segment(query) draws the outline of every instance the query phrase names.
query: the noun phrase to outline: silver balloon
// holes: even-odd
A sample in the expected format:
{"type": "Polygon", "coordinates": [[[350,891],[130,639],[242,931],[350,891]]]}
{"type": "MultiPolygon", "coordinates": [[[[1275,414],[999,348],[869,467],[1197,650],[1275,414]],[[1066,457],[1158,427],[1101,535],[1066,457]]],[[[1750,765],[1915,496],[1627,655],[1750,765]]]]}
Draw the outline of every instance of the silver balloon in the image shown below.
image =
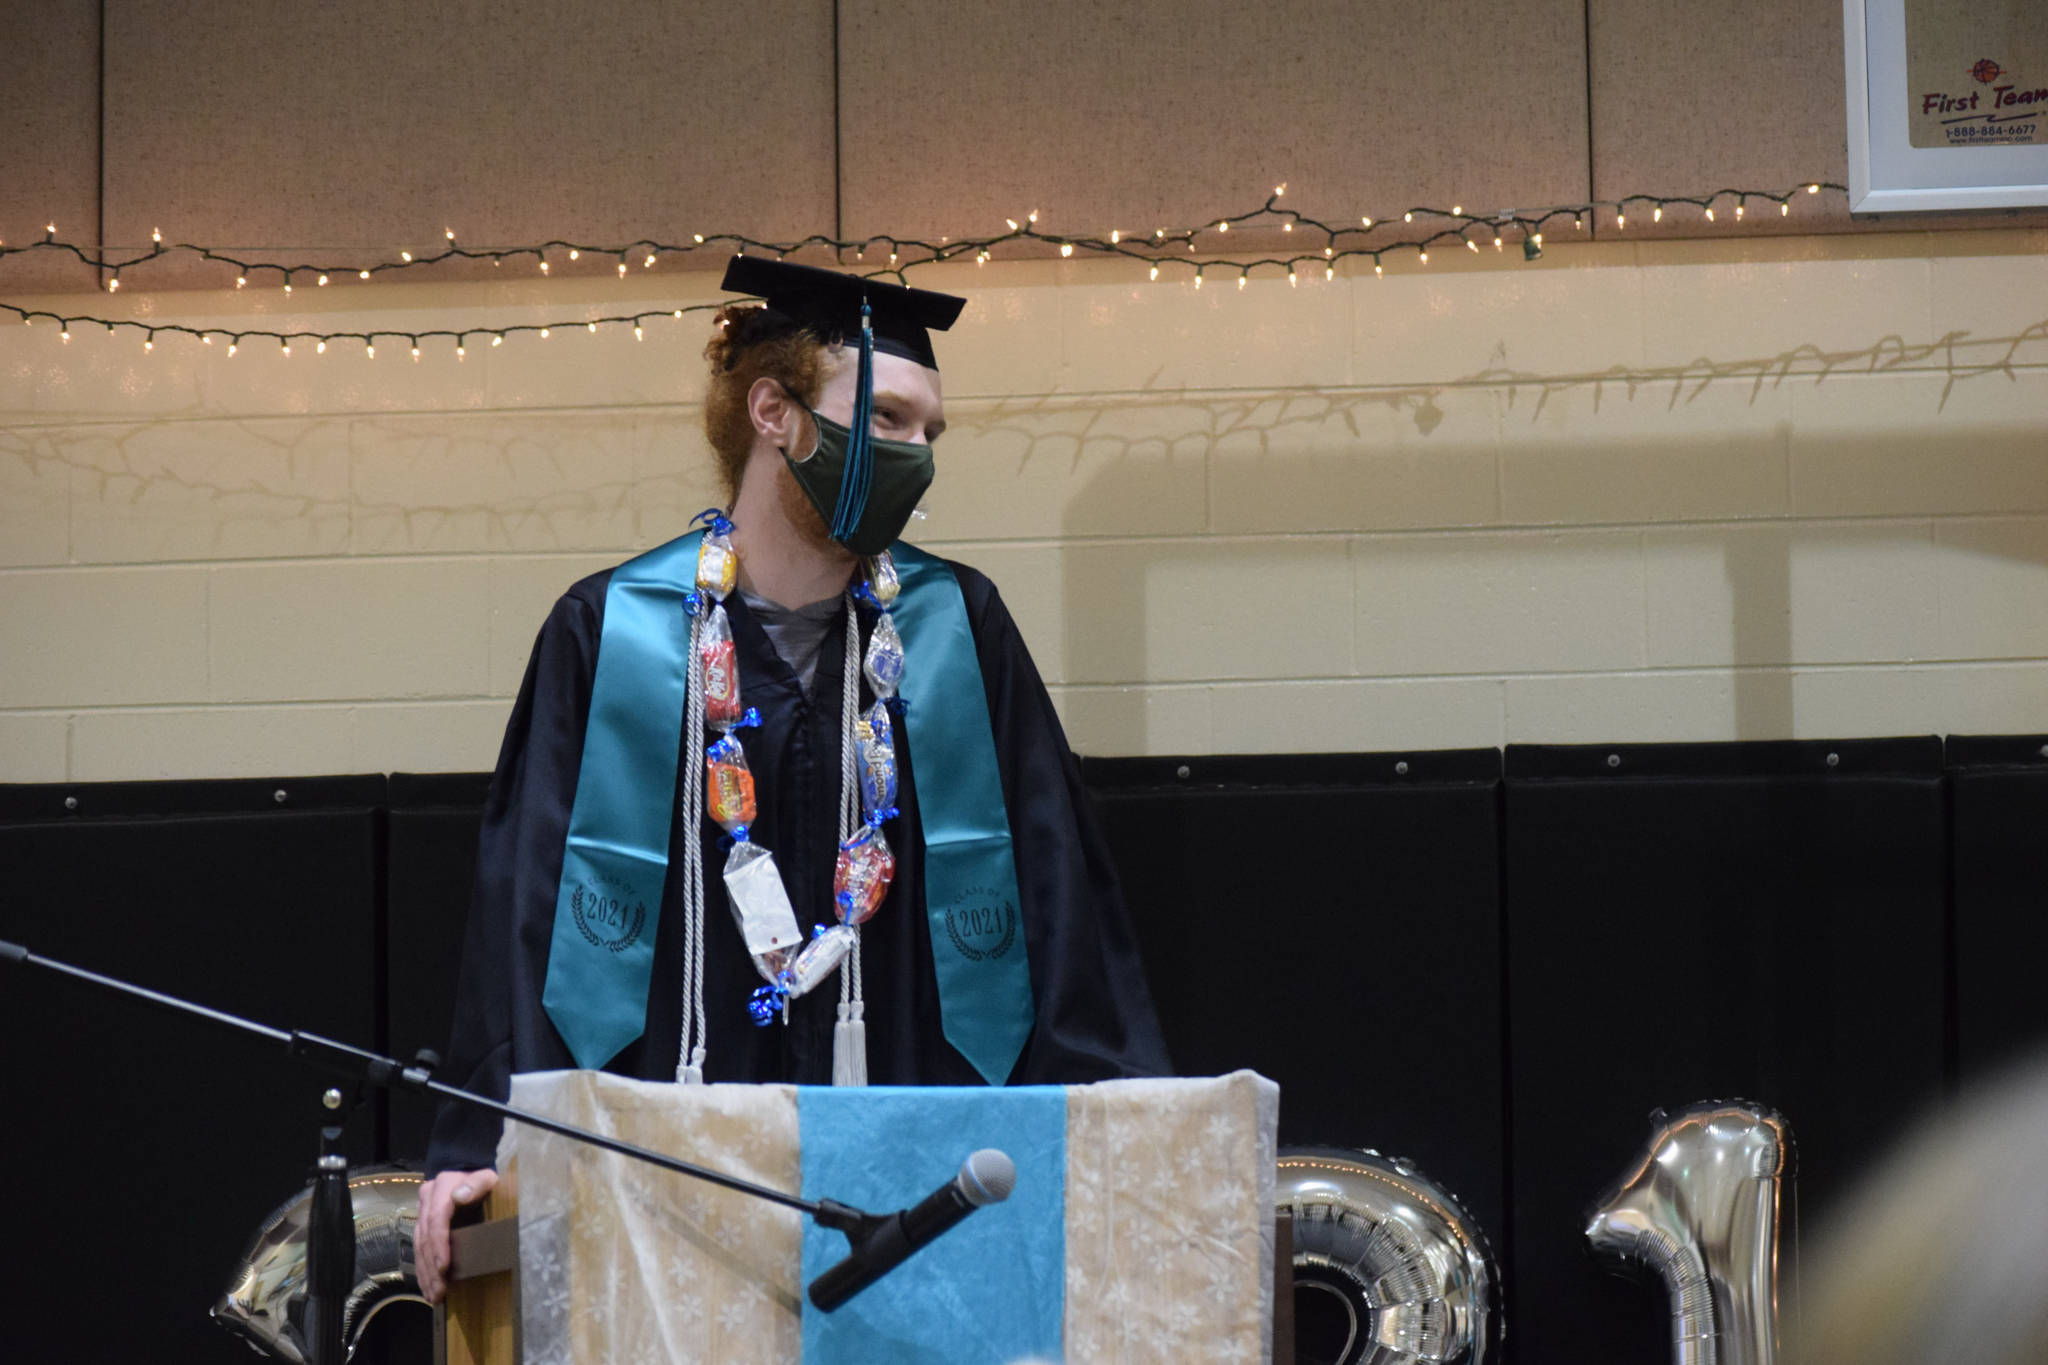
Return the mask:
{"type": "MultiPolygon", "coordinates": [[[[1496,1296],[1498,1277],[1482,1232],[1453,1196],[1408,1163],[1367,1151],[1288,1147],[1278,1159],[1277,1208],[1293,1215],[1293,1263],[1298,1305],[1306,1293],[1332,1296],[1341,1310],[1343,1341],[1335,1365],[1486,1364],[1502,1339],[1502,1323],[1496,1296]]],[[[1298,1343],[1303,1315],[1297,1312],[1298,1343]]]]}
{"type": "MultiPolygon", "coordinates": [[[[210,1310],[214,1319],[249,1343],[257,1352],[300,1365],[308,1359],[309,1349],[302,1332],[311,1186],[274,1211],[262,1224],[236,1270],[230,1289],[210,1310]]],[[[370,1319],[392,1302],[426,1302],[419,1291],[414,1262],[414,1236],[420,1173],[392,1167],[365,1167],[352,1172],[349,1180],[355,1223],[355,1276],[343,1310],[343,1334],[352,1356],[370,1319]]]]}
{"type": "Polygon", "coordinates": [[[1773,1365],[1777,1357],[1777,1262],[1781,1188],[1790,1166],[1791,1138],[1783,1117],[1768,1109],[1740,1102],[1695,1104],[1671,1116],[1660,1110],[1651,1115],[1652,1133],[1640,1158],[1589,1210],[1585,1234],[1596,1254],[1623,1273],[1646,1273],[1661,1281],[1669,1294],[1674,1365],[1773,1365]]]}

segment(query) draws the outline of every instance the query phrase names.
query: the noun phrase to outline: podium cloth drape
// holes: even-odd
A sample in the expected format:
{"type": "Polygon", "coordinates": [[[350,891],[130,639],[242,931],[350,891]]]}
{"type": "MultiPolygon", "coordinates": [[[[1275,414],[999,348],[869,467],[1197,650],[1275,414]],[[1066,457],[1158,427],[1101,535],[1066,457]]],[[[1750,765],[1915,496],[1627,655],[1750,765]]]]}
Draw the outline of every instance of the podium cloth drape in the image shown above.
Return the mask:
{"type": "Polygon", "coordinates": [[[976,1147],[1016,1145],[1020,1187],[1008,1202],[978,1211],[843,1308],[827,1326],[801,1295],[822,1254],[846,1239],[813,1230],[812,1265],[805,1265],[806,1218],[794,1211],[510,1123],[498,1157],[518,1167],[524,1360],[534,1365],[638,1359],[684,1362],[947,1362],[958,1365],[1052,1358],[1097,1363],[1271,1360],[1272,1238],[1278,1087],[1247,1071],[1212,1079],[1130,1080],[1069,1087],[892,1089],[833,1093],[770,1085],[674,1086],[585,1071],[515,1076],[512,1103],[782,1189],[892,1212],[925,1197],[976,1147]],[[1058,1342],[1020,1350],[996,1320],[1043,1319],[1057,1297],[1058,1342]],[[1065,1266],[1057,1276],[1008,1270],[1007,1256],[1041,1256],[1050,1244],[1065,1266]],[[968,1306],[1028,1295],[1035,1313],[979,1314],[968,1306]],[[857,1189],[828,1187],[874,1146],[857,1189]]]}

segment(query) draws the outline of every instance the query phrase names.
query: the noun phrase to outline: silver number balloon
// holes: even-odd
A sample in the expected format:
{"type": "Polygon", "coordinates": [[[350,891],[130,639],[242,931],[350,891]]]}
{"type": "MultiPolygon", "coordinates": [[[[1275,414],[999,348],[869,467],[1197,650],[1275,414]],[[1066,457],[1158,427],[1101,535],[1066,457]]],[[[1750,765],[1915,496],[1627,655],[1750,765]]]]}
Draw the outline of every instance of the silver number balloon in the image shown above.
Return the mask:
{"type": "MultiPolygon", "coordinates": [[[[308,1360],[308,1347],[301,1331],[311,1195],[309,1185],[264,1220],[236,1270],[228,1292],[210,1310],[215,1320],[263,1354],[298,1365],[308,1360]]],[[[371,1317],[395,1301],[426,1302],[419,1292],[413,1255],[420,1173],[389,1167],[365,1167],[352,1172],[349,1181],[355,1220],[355,1276],[344,1309],[344,1338],[352,1356],[371,1317]]]]}
{"type": "Polygon", "coordinates": [[[1645,1272],[1661,1280],[1669,1295],[1674,1365],[1774,1365],[1777,1355],[1777,1261],[1781,1187],[1789,1169],[1792,1139],[1783,1118],[1769,1109],[1738,1102],[1696,1104],[1674,1114],[1652,1113],[1652,1133],[1638,1162],[1603,1193],[1589,1214],[1585,1232],[1595,1254],[1622,1273],[1645,1272]]]}
{"type": "Polygon", "coordinates": [[[1277,1208],[1292,1214],[1296,1290],[1333,1295],[1342,1306],[1350,1330],[1335,1359],[1338,1365],[1486,1365],[1501,1339],[1501,1318],[1496,1299],[1497,1276],[1484,1236],[1456,1199],[1411,1165],[1370,1151],[1289,1147],[1278,1157],[1277,1208]]]}

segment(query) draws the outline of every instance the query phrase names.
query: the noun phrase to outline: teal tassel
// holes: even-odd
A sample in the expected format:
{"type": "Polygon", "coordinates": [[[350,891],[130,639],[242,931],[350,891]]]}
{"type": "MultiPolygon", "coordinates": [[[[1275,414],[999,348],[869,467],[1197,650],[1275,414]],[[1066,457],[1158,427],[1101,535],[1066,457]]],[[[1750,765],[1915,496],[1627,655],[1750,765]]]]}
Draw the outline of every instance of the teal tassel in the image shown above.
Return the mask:
{"type": "Polygon", "coordinates": [[[854,534],[864,512],[872,482],[873,340],[870,306],[864,299],[862,309],[860,343],[856,393],[847,455],[831,533],[834,539],[844,542],[854,534]]]}

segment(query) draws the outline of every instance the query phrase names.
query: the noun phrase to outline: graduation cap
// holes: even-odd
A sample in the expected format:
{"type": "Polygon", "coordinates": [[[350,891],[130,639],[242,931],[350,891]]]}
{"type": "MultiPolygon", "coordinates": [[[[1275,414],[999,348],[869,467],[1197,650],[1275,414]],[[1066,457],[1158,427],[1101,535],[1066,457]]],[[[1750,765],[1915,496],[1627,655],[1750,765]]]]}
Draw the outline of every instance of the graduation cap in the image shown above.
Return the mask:
{"type": "Polygon", "coordinates": [[[937,369],[928,330],[948,330],[964,309],[963,298],[795,263],[737,254],[730,262],[721,287],[727,291],[761,296],[770,313],[811,330],[829,342],[858,343],[862,329],[864,305],[869,315],[874,349],[907,358],[929,368],[937,369]]]}

